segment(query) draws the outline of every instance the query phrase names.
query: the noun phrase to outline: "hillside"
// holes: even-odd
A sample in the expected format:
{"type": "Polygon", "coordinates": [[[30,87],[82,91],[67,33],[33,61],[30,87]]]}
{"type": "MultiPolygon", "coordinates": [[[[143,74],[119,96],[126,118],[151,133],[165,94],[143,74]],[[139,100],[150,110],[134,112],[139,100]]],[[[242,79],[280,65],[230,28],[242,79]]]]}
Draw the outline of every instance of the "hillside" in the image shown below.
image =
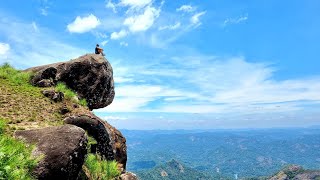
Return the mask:
{"type": "Polygon", "coordinates": [[[66,99],[60,102],[53,102],[48,98],[44,96],[41,92],[45,90],[55,90],[55,87],[51,87],[43,88],[33,86],[28,82],[31,75],[30,73],[21,73],[13,69],[9,65],[5,65],[1,67],[0,82],[0,118],[6,119],[9,126],[10,130],[26,130],[59,125],[63,125],[63,120],[65,117],[80,114],[90,114],[89,109],[85,106],[80,105],[74,102],[70,99],[66,99]],[[63,115],[60,110],[64,108],[69,109],[69,112],[63,115]]]}
{"type": "Polygon", "coordinates": [[[125,137],[115,128],[95,115],[91,110],[105,107],[112,103],[114,97],[113,74],[111,64],[101,55],[88,54],[73,60],[31,68],[23,71],[16,70],[8,64],[0,65],[0,72],[0,179],[110,179],[114,178],[121,179],[136,179],[135,175],[126,171],[126,164],[127,158],[125,137]]]}

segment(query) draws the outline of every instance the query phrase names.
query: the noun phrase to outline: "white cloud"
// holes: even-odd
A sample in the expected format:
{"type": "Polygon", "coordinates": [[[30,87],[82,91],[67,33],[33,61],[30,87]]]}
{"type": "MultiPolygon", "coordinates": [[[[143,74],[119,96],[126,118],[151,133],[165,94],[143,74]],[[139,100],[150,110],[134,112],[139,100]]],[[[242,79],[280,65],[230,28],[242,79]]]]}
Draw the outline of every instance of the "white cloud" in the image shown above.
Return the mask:
{"type": "Polygon", "coordinates": [[[126,30],[122,29],[121,31],[117,32],[113,32],[111,35],[111,39],[116,40],[116,39],[120,39],[128,35],[128,32],[126,30]]]}
{"type": "Polygon", "coordinates": [[[128,43],[126,42],[120,42],[120,46],[124,46],[127,47],[128,45],[128,43]]]}
{"type": "Polygon", "coordinates": [[[142,8],[146,6],[151,4],[152,2],[152,0],[121,0],[120,3],[120,5],[125,6],[130,6],[132,8],[142,8]]]}
{"type": "Polygon", "coordinates": [[[175,23],[177,24],[164,26],[159,27],[159,30],[173,30],[178,29],[181,25],[181,23],[179,22],[175,23]]]}
{"type": "Polygon", "coordinates": [[[24,69],[29,67],[42,65],[70,59],[79,57],[79,56],[84,54],[88,51],[80,48],[77,48],[70,45],[59,40],[59,37],[56,36],[56,32],[53,32],[45,28],[41,28],[41,26],[37,25],[37,28],[42,30],[41,31],[35,32],[32,22],[26,22],[13,20],[9,17],[7,15],[5,20],[0,18],[0,33],[7,38],[7,42],[12,46],[6,45],[4,46],[6,50],[10,46],[10,52],[6,61],[13,65],[19,69],[24,69]],[[12,31],[13,28],[16,31],[12,31]]]}
{"type": "Polygon", "coordinates": [[[38,28],[37,24],[34,22],[32,22],[32,26],[35,32],[38,32],[39,31],[38,28]]]}
{"type": "Polygon", "coordinates": [[[103,46],[105,46],[108,42],[108,40],[104,40],[106,41],[102,41],[100,44],[103,46]]]}
{"type": "Polygon", "coordinates": [[[75,20],[71,23],[67,25],[67,28],[69,32],[74,33],[84,33],[89,31],[95,28],[99,25],[100,25],[100,22],[98,18],[92,14],[89,15],[85,17],[83,17],[77,16],[75,20]]]}
{"type": "Polygon", "coordinates": [[[136,15],[131,16],[125,19],[124,24],[124,25],[128,26],[129,30],[132,32],[146,31],[147,30],[153,25],[155,20],[159,17],[160,13],[161,10],[150,6],[147,6],[142,14],[136,15]]]}
{"type": "Polygon", "coordinates": [[[129,118],[117,116],[105,116],[101,118],[107,121],[112,120],[110,121],[115,120],[126,120],[129,118]]]}
{"type": "Polygon", "coordinates": [[[248,20],[248,14],[246,14],[246,15],[235,18],[228,18],[224,21],[223,25],[225,26],[231,24],[238,24],[240,23],[248,20]]]}
{"type": "Polygon", "coordinates": [[[197,27],[197,26],[201,25],[200,19],[199,18],[207,13],[205,12],[207,11],[204,11],[197,13],[190,18],[190,20],[192,24],[193,25],[197,27]]]}
{"type": "Polygon", "coordinates": [[[43,7],[45,8],[40,8],[40,11],[41,15],[46,16],[48,15],[48,7],[43,7]]]}
{"type": "Polygon", "coordinates": [[[175,10],[178,12],[180,11],[185,12],[191,12],[195,11],[196,8],[190,5],[183,5],[175,10]]]}
{"type": "Polygon", "coordinates": [[[259,114],[277,112],[292,112],[301,111],[305,104],[320,102],[320,77],[297,79],[291,79],[278,81],[273,79],[274,68],[268,64],[262,63],[251,63],[247,61],[242,57],[222,58],[211,56],[191,56],[189,57],[175,57],[169,61],[174,65],[171,69],[164,64],[155,61],[156,67],[152,64],[146,66],[138,67],[131,66],[127,68],[121,67],[127,70],[120,73],[117,64],[114,68],[115,74],[126,74],[134,72],[129,79],[121,78],[117,87],[116,99],[113,101],[112,110],[108,107],[99,112],[163,112],[170,113],[174,112],[179,113],[228,113],[247,114],[254,113],[259,114]],[[138,84],[131,84],[131,82],[135,82],[140,78],[144,78],[145,81],[138,84]],[[157,84],[149,83],[156,79],[157,84]],[[181,83],[172,83],[177,81],[181,83]],[[157,104],[156,108],[153,104],[157,104]]]}
{"type": "Polygon", "coordinates": [[[116,6],[111,0],[109,0],[107,4],[106,3],[106,7],[112,9],[113,12],[116,13],[117,13],[116,6]]]}
{"type": "Polygon", "coordinates": [[[10,49],[10,45],[6,43],[1,43],[0,41],[0,55],[2,56],[6,55],[9,51],[10,49]]]}
{"type": "Polygon", "coordinates": [[[117,83],[123,83],[134,82],[134,79],[125,77],[114,76],[114,82],[117,83]]]}

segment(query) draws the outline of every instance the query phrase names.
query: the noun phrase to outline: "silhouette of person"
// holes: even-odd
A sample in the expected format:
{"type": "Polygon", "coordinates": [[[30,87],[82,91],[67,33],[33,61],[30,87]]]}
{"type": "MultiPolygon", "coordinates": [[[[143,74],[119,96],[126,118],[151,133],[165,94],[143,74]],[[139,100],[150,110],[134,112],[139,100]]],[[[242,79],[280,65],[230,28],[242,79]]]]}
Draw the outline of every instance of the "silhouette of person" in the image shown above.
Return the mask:
{"type": "Polygon", "coordinates": [[[104,52],[103,54],[103,49],[99,47],[99,44],[97,44],[95,50],[95,54],[102,54],[100,55],[105,56],[104,52]]]}

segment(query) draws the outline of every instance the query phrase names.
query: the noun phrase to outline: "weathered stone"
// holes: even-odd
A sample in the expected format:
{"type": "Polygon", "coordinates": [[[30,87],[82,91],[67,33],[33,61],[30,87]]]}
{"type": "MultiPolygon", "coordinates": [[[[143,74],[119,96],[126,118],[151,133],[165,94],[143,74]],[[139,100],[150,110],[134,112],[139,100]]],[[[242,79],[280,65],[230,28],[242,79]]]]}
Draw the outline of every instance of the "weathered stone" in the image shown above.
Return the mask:
{"type": "Polygon", "coordinates": [[[123,180],[138,180],[138,178],[136,174],[129,172],[125,172],[127,173],[121,174],[120,179],[123,180]]]}
{"type": "Polygon", "coordinates": [[[80,127],[87,131],[89,135],[96,139],[97,143],[97,147],[96,148],[97,152],[101,154],[105,159],[110,160],[116,160],[119,164],[119,169],[123,172],[126,170],[127,154],[126,140],[120,131],[119,131],[110,125],[105,121],[101,120],[101,119],[94,115],[83,115],[81,116],[74,116],[68,117],[63,121],[68,124],[72,124],[80,127]]]}
{"type": "Polygon", "coordinates": [[[63,105],[60,109],[60,114],[64,115],[72,111],[65,105],[63,105]]]}
{"type": "Polygon", "coordinates": [[[39,81],[46,80],[44,81],[51,80],[55,83],[59,81],[66,83],[67,86],[77,92],[80,99],[85,98],[87,102],[90,109],[96,109],[105,107],[112,103],[115,94],[114,90],[113,73],[112,68],[110,64],[103,56],[94,54],[88,54],[72,60],[66,62],[62,62],[48,65],[30,68],[24,71],[29,71],[35,73],[35,74],[31,81],[33,85],[38,85],[39,81]]]}
{"type": "Polygon", "coordinates": [[[43,79],[34,84],[37,86],[40,87],[50,87],[55,85],[53,81],[50,79],[43,79]]]}
{"type": "Polygon", "coordinates": [[[33,153],[36,156],[41,155],[45,156],[41,160],[38,165],[33,172],[37,179],[58,179],[63,180],[76,179],[79,173],[84,162],[85,156],[87,153],[87,137],[84,130],[78,127],[71,125],[63,125],[65,126],[51,127],[40,129],[32,130],[16,131],[15,134],[16,137],[22,139],[28,143],[35,144],[36,148],[33,153]]]}
{"type": "Polygon", "coordinates": [[[56,102],[62,102],[64,98],[64,94],[61,92],[56,92],[53,90],[45,90],[41,92],[43,93],[42,94],[47,97],[51,99],[56,102]]]}

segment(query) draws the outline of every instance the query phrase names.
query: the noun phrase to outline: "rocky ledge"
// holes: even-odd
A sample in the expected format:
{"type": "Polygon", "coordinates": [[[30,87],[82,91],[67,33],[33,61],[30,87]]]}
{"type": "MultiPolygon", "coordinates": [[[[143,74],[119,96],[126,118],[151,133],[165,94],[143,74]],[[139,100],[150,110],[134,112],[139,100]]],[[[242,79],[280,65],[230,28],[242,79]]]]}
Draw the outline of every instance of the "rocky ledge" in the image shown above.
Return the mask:
{"type": "MultiPolygon", "coordinates": [[[[86,156],[88,152],[87,141],[89,136],[93,137],[97,142],[94,154],[97,153],[107,160],[115,160],[118,164],[118,168],[121,174],[117,179],[129,180],[133,180],[137,179],[136,175],[126,171],[127,153],[126,139],[120,131],[98,117],[88,110],[83,110],[83,112],[64,116],[63,123],[66,125],[49,127],[41,129],[24,130],[15,132],[16,137],[22,139],[27,143],[37,145],[33,155],[39,155],[43,156],[33,173],[37,179],[77,179],[86,156]]],[[[78,98],[83,98],[87,99],[89,110],[105,107],[112,103],[115,95],[113,77],[113,71],[109,62],[102,55],[88,54],[66,62],[63,62],[30,68],[24,71],[33,72],[31,82],[34,86],[45,87],[55,86],[58,82],[62,82],[77,93],[78,98]]],[[[55,103],[63,101],[63,94],[45,88],[42,92],[44,96],[51,99],[55,103]]]]}
{"type": "Polygon", "coordinates": [[[77,92],[79,98],[85,98],[88,104],[88,106],[91,110],[105,107],[112,103],[115,95],[114,88],[113,74],[113,70],[110,64],[103,56],[94,54],[88,54],[66,62],[63,62],[47,65],[30,68],[24,71],[29,71],[35,74],[31,80],[32,84],[36,86],[43,87],[54,86],[58,82],[64,82],[68,87],[77,92]]]}

